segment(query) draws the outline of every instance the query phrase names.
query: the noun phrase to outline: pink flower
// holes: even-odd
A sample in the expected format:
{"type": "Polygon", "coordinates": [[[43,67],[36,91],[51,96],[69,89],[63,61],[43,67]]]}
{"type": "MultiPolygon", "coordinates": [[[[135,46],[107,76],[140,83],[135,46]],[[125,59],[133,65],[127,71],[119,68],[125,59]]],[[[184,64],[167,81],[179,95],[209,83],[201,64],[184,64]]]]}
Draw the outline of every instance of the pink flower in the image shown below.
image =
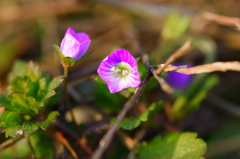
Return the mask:
{"type": "Polygon", "coordinates": [[[123,49],[121,49],[113,52],[103,60],[98,68],[98,73],[103,80],[107,83],[108,88],[112,94],[113,93],[118,92],[124,89],[125,88],[130,88],[128,87],[134,88],[139,86],[141,82],[140,79],[138,71],[137,63],[134,57],[127,51],[123,49]]]}
{"type": "Polygon", "coordinates": [[[61,43],[61,45],[60,49],[62,53],[65,57],[70,57],[74,60],[76,60],[82,57],[87,50],[91,42],[91,40],[87,33],[76,33],[72,28],[68,28],[63,39],[61,43]]]}

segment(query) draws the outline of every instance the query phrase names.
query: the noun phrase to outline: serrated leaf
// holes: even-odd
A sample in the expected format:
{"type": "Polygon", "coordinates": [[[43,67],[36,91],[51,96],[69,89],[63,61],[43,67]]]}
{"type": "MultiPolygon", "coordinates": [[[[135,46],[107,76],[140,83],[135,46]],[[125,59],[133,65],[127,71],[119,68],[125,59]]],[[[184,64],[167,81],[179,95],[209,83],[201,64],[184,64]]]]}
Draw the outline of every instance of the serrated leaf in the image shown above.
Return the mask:
{"type": "Polygon", "coordinates": [[[0,107],[6,107],[11,105],[11,104],[7,98],[3,95],[0,95],[0,107]]]}
{"type": "Polygon", "coordinates": [[[24,72],[24,75],[26,79],[29,79],[33,82],[37,82],[41,76],[41,72],[38,65],[35,64],[31,61],[30,61],[28,66],[26,68],[24,72]]]}
{"type": "Polygon", "coordinates": [[[86,53],[80,58],[76,60],[75,61],[75,62],[80,61],[86,58],[94,52],[93,50],[91,51],[90,51],[87,53],[86,53]]]}
{"type": "Polygon", "coordinates": [[[37,113],[38,110],[41,109],[41,108],[35,98],[31,97],[31,96],[29,97],[22,93],[11,93],[7,98],[11,104],[12,105],[5,106],[6,110],[15,111],[19,113],[29,114],[30,115],[34,113],[37,113]]]}
{"type": "Polygon", "coordinates": [[[150,143],[143,142],[141,145],[138,150],[139,152],[137,156],[137,159],[185,159],[202,159],[206,151],[206,143],[201,139],[197,138],[197,134],[195,133],[191,133],[187,132],[182,134],[178,133],[172,133],[168,134],[162,138],[159,136],[155,137],[150,143]]]}
{"type": "Polygon", "coordinates": [[[64,77],[62,76],[58,76],[54,78],[50,83],[47,89],[49,90],[53,90],[57,88],[64,80],[64,77]]]}
{"type": "Polygon", "coordinates": [[[16,137],[20,135],[23,135],[28,136],[37,131],[40,126],[44,131],[47,128],[53,120],[55,120],[56,116],[60,114],[56,111],[54,111],[50,113],[45,121],[39,122],[25,122],[24,124],[15,126],[9,127],[4,130],[5,132],[5,136],[8,137],[16,137]]]}
{"type": "Polygon", "coordinates": [[[61,51],[60,50],[59,46],[54,44],[53,46],[56,51],[58,52],[59,56],[61,59],[65,58],[65,57],[61,51]]]}
{"type": "Polygon", "coordinates": [[[98,75],[95,79],[96,81],[103,84],[108,84],[98,75]]]}
{"type": "Polygon", "coordinates": [[[12,73],[13,73],[17,76],[18,76],[22,77],[24,74],[25,70],[28,65],[28,63],[24,61],[16,61],[13,66],[12,73]]]}
{"type": "Polygon", "coordinates": [[[10,126],[14,126],[18,124],[20,120],[20,114],[16,112],[6,111],[4,111],[0,116],[0,128],[5,128],[10,126]]]}

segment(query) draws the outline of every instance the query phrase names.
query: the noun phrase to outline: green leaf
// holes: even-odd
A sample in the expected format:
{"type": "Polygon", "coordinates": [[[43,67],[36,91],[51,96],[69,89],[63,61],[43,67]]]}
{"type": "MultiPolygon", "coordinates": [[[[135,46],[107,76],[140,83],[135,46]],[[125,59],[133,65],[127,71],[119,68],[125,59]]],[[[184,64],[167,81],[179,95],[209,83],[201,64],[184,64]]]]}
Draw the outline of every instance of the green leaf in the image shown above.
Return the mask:
{"type": "Polygon", "coordinates": [[[5,128],[10,126],[14,126],[18,124],[20,120],[20,114],[16,112],[6,111],[4,111],[0,116],[0,128],[5,128]]]}
{"type": "Polygon", "coordinates": [[[11,104],[7,98],[3,95],[0,95],[0,107],[7,107],[11,105],[11,104]]]}
{"type": "MultiPolygon", "coordinates": [[[[141,123],[142,122],[146,122],[148,119],[150,112],[155,111],[155,110],[157,106],[157,104],[162,105],[163,107],[164,103],[165,102],[159,101],[161,102],[153,103],[152,103],[148,109],[143,113],[136,118],[127,118],[123,119],[123,120],[120,125],[120,128],[122,128],[126,130],[131,130],[137,128],[141,123]]],[[[111,121],[113,122],[117,121],[116,120],[116,118],[111,121]]]]}
{"type": "Polygon", "coordinates": [[[37,131],[37,132],[33,134],[30,136],[30,140],[34,150],[36,157],[36,158],[41,159],[53,159],[54,157],[54,147],[53,143],[54,143],[53,139],[47,132],[43,131],[37,131]]]}
{"type": "Polygon", "coordinates": [[[27,66],[25,70],[24,75],[26,79],[30,79],[33,83],[34,82],[38,81],[41,76],[41,72],[38,65],[35,64],[31,61],[30,61],[28,66],[27,66]]]}
{"type": "Polygon", "coordinates": [[[8,136],[12,137],[16,137],[20,135],[24,135],[28,137],[30,135],[36,131],[37,131],[40,126],[44,131],[47,128],[53,120],[55,120],[56,116],[60,114],[56,111],[54,111],[50,113],[45,121],[39,122],[25,122],[24,124],[15,126],[9,127],[4,130],[5,132],[5,136],[8,137],[8,136]]]}
{"type": "Polygon", "coordinates": [[[178,12],[172,12],[167,18],[164,22],[164,24],[162,30],[162,37],[165,39],[174,39],[179,37],[185,33],[190,25],[190,19],[187,17],[181,17],[178,12]]]}
{"type": "Polygon", "coordinates": [[[12,73],[13,73],[17,76],[23,77],[24,75],[25,69],[27,68],[28,64],[27,62],[23,61],[19,61],[21,60],[17,61],[16,61],[13,66],[12,73]]]}
{"type": "Polygon", "coordinates": [[[172,110],[172,114],[175,119],[181,118],[183,116],[193,111],[198,108],[198,106],[200,103],[206,96],[209,90],[218,83],[218,79],[217,76],[213,75],[204,75],[203,73],[202,77],[200,74],[197,78],[192,85],[194,86],[188,90],[187,90],[186,94],[184,94],[178,97],[176,101],[174,102],[172,110]]]}
{"type": "Polygon", "coordinates": [[[60,115],[59,114],[59,112],[58,111],[54,111],[50,113],[47,118],[44,122],[40,122],[39,125],[43,130],[46,130],[51,122],[55,120],[56,116],[60,115]]]}
{"type": "Polygon", "coordinates": [[[76,62],[80,61],[86,58],[94,52],[94,50],[91,51],[87,52],[89,53],[86,53],[80,58],[74,61],[76,62]]]}
{"type": "Polygon", "coordinates": [[[55,89],[64,81],[64,77],[62,76],[58,76],[56,77],[52,80],[48,86],[48,88],[46,89],[50,90],[54,90],[55,89]]]}
{"type": "Polygon", "coordinates": [[[107,82],[106,82],[98,75],[95,79],[96,81],[103,84],[107,84],[107,82]]]}
{"type": "Polygon", "coordinates": [[[58,52],[59,56],[61,59],[65,58],[65,57],[61,51],[60,50],[59,46],[55,44],[53,46],[56,51],[58,52]]]}
{"type": "Polygon", "coordinates": [[[40,107],[38,101],[37,103],[36,99],[30,96],[26,96],[25,94],[21,93],[11,93],[7,98],[11,104],[12,105],[5,106],[6,110],[12,111],[16,111],[16,112],[24,114],[28,114],[30,115],[34,113],[36,113],[43,107],[40,107]]]}
{"type": "Polygon", "coordinates": [[[206,143],[201,139],[197,138],[197,134],[195,133],[191,133],[187,132],[185,133],[172,133],[168,134],[162,138],[159,136],[155,137],[150,143],[143,142],[139,148],[138,150],[139,152],[137,155],[137,159],[202,159],[206,151],[206,143]]]}
{"type": "Polygon", "coordinates": [[[137,63],[138,63],[140,59],[140,57],[136,58],[135,59],[137,63]]]}

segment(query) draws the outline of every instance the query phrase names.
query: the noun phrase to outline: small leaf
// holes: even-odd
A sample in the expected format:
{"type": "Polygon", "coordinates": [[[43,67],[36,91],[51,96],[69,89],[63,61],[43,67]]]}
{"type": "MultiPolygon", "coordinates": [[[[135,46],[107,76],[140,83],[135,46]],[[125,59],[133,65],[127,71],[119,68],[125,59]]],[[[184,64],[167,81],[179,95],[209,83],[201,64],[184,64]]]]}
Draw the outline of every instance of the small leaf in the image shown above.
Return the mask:
{"type": "Polygon", "coordinates": [[[80,58],[74,61],[76,62],[80,61],[86,58],[94,52],[94,50],[91,51],[87,52],[89,53],[86,53],[80,58]]]}
{"type": "Polygon", "coordinates": [[[28,137],[30,135],[36,131],[37,131],[40,126],[44,131],[48,127],[53,120],[55,120],[56,116],[60,114],[56,111],[54,111],[50,113],[45,121],[39,122],[25,122],[24,124],[15,126],[9,127],[4,130],[5,132],[5,136],[8,137],[8,136],[12,137],[16,137],[23,134],[28,137]]]}
{"type": "Polygon", "coordinates": [[[24,74],[25,70],[28,65],[28,63],[24,61],[19,61],[21,60],[17,61],[16,61],[13,66],[12,70],[12,74],[13,72],[16,76],[20,76],[20,77],[24,76],[24,74]]]}
{"type": "Polygon", "coordinates": [[[140,59],[140,57],[136,58],[135,59],[137,63],[138,63],[140,59]]]}
{"type": "MultiPolygon", "coordinates": [[[[161,102],[153,103],[152,103],[148,109],[143,113],[136,118],[127,118],[123,119],[123,120],[120,125],[120,127],[126,130],[131,130],[137,128],[141,123],[142,122],[146,122],[148,120],[149,114],[150,112],[154,111],[157,106],[157,104],[164,105],[164,102],[160,101],[161,102]]],[[[115,122],[116,120],[117,119],[112,119],[112,122],[115,122]]]]}
{"type": "Polygon", "coordinates": [[[107,84],[107,82],[106,82],[98,75],[95,79],[96,81],[103,84],[107,84]]]}
{"type": "Polygon", "coordinates": [[[10,101],[11,105],[5,106],[6,110],[13,111],[15,111],[19,113],[27,114],[32,115],[30,114],[36,113],[42,108],[38,106],[40,105],[39,104],[36,100],[36,99],[30,96],[29,97],[22,93],[12,93],[6,98],[10,101]]]}
{"type": "Polygon", "coordinates": [[[195,133],[191,133],[187,132],[182,134],[176,133],[172,133],[168,134],[162,138],[159,136],[155,137],[150,143],[143,142],[139,148],[138,150],[139,152],[137,156],[137,159],[185,159],[202,159],[206,151],[206,143],[201,139],[197,138],[197,134],[195,133]]]}
{"type": "Polygon", "coordinates": [[[16,112],[6,111],[4,111],[0,116],[0,128],[4,128],[17,125],[19,123],[20,119],[20,114],[16,112]]]}
{"type": "Polygon", "coordinates": [[[61,51],[60,50],[59,46],[55,44],[53,46],[56,51],[58,52],[59,56],[61,59],[65,58],[65,57],[61,51]]]}

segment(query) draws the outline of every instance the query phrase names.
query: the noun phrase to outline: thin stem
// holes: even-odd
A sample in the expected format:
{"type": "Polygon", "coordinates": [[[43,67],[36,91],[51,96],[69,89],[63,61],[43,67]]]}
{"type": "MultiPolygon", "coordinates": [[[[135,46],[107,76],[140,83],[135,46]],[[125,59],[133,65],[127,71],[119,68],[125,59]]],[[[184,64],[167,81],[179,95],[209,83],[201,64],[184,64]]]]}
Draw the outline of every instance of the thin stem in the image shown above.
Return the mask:
{"type": "Polygon", "coordinates": [[[30,140],[28,136],[27,139],[31,152],[32,158],[35,159],[36,159],[36,157],[35,152],[33,148],[30,140]]]}
{"type": "Polygon", "coordinates": [[[117,130],[121,122],[125,116],[126,114],[138,100],[144,89],[146,85],[152,76],[152,74],[147,74],[147,75],[132,97],[126,102],[123,108],[118,115],[116,121],[105,134],[102,139],[101,139],[98,147],[94,153],[92,157],[92,159],[100,159],[104,152],[106,150],[113,138],[114,134],[117,130]]]}
{"type": "Polygon", "coordinates": [[[73,112],[69,97],[69,95],[67,89],[68,73],[68,67],[63,67],[64,69],[64,90],[67,106],[67,108],[71,115],[72,119],[72,120],[74,123],[76,129],[79,135],[81,134],[81,132],[78,126],[75,118],[73,112]]]}

